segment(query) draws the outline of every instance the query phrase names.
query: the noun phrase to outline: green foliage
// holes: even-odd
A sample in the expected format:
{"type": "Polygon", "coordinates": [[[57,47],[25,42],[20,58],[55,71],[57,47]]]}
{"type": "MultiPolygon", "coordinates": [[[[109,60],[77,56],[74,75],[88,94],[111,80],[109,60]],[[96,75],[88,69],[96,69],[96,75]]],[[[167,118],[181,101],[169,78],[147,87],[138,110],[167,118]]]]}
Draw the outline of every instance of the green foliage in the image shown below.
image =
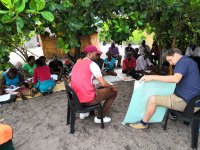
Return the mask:
{"type": "Polygon", "coordinates": [[[1,48],[0,56],[1,60],[0,61],[1,66],[0,69],[5,69],[9,60],[7,59],[10,53],[11,52],[15,52],[19,55],[25,60],[27,59],[28,55],[27,56],[27,51],[24,47],[24,43],[30,39],[29,35],[32,31],[36,31],[44,29],[44,26],[42,26],[41,22],[46,21],[53,21],[54,17],[52,13],[48,11],[43,11],[45,7],[46,1],[44,0],[0,0],[0,41],[1,45],[0,50],[1,48]]]}
{"type": "Polygon", "coordinates": [[[132,34],[126,42],[127,43],[138,44],[138,46],[141,42],[141,41],[146,39],[144,31],[143,31],[136,30],[132,32],[132,34]]]}
{"type": "Polygon", "coordinates": [[[176,41],[176,45],[183,50],[186,48],[189,43],[195,43],[199,44],[199,32],[200,19],[198,16],[200,15],[200,11],[198,11],[200,8],[200,4],[198,0],[183,0],[185,1],[179,0],[153,0],[149,1],[138,1],[135,6],[140,9],[138,11],[144,12],[148,12],[148,14],[145,20],[146,23],[148,23],[155,35],[160,44],[163,45],[168,42],[172,42],[172,40],[176,41]],[[139,7],[141,6],[147,6],[145,7],[139,7]]]}
{"type": "Polygon", "coordinates": [[[14,51],[18,49],[22,55],[26,55],[23,44],[33,33],[43,33],[45,27],[49,27],[52,32],[56,34],[58,39],[57,46],[67,52],[72,47],[79,47],[81,35],[91,34],[97,31],[97,27],[103,28],[102,29],[99,36],[103,43],[113,41],[120,44],[124,41],[129,41],[132,43],[138,43],[143,37],[141,31],[145,29],[149,32],[153,32],[160,45],[164,45],[168,42],[174,40],[179,48],[184,48],[191,42],[199,44],[200,34],[199,25],[200,27],[200,5],[199,0],[126,0],[128,1],[120,0],[111,1],[105,0],[47,0],[49,1],[41,0],[0,0],[0,41],[5,50],[9,51],[14,51]]]}

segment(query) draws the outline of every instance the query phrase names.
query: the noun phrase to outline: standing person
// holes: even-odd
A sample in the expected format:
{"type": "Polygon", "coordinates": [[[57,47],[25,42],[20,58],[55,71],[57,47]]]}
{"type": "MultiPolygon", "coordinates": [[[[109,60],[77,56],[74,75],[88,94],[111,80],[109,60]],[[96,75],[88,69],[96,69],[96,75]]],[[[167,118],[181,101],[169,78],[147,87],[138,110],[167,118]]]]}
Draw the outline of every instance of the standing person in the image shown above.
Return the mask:
{"type": "Polygon", "coordinates": [[[49,67],[50,67],[51,74],[55,74],[58,75],[58,80],[61,80],[61,78],[63,74],[63,70],[64,70],[62,61],[58,60],[58,56],[54,54],[53,56],[53,60],[49,63],[49,67]]]}
{"type": "MultiPolygon", "coordinates": [[[[78,97],[81,104],[88,105],[88,106],[97,104],[101,102],[102,101],[104,101],[103,108],[103,117],[104,115],[103,121],[106,122],[110,122],[112,118],[106,116],[109,110],[117,95],[117,91],[116,87],[111,85],[107,82],[106,82],[101,73],[99,66],[93,61],[97,58],[97,54],[100,53],[95,46],[88,45],[84,50],[85,54],[86,54],[85,58],[81,60],[75,64],[72,70],[71,81],[71,86],[76,93],[78,97]],[[103,87],[99,89],[95,89],[93,84],[93,80],[94,76],[99,82],[99,84],[103,87]],[[81,79],[80,77],[81,74],[81,79]]],[[[101,123],[100,114],[99,114],[94,118],[94,122],[97,123],[101,123]]],[[[85,117],[89,115],[87,114],[86,113],[85,117]]]]}
{"type": "Polygon", "coordinates": [[[108,51],[111,53],[112,57],[116,59],[117,61],[118,59],[117,67],[121,67],[121,61],[122,57],[123,56],[119,55],[119,51],[118,46],[117,48],[113,42],[111,45],[111,46],[108,51]]]}
{"type": "Polygon", "coordinates": [[[103,70],[105,75],[117,76],[117,73],[114,71],[115,65],[116,60],[112,57],[111,53],[108,51],[107,54],[106,52],[107,58],[104,59],[104,70],[103,70]]]}
{"type": "Polygon", "coordinates": [[[146,51],[150,52],[150,48],[147,44],[146,46],[146,41],[144,39],[141,43],[141,45],[139,47],[139,54],[142,55],[146,52],[144,51],[146,51]]]}
{"type": "MultiPolygon", "coordinates": [[[[176,83],[176,87],[174,93],[175,94],[164,96],[154,95],[149,97],[149,100],[146,108],[146,112],[142,120],[134,124],[130,124],[131,127],[139,129],[143,129],[148,127],[148,123],[150,119],[153,115],[155,111],[157,106],[163,106],[168,108],[171,109],[179,111],[184,111],[185,107],[189,101],[190,100],[195,96],[200,93],[200,77],[198,67],[196,63],[192,59],[187,56],[183,56],[180,52],[179,50],[168,50],[166,54],[166,59],[170,64],[171,65],[175,65],[174,71],[173,75],[164,76],[152,75],[145,75],[145,76],[141,78],[141,80],[146,82],[151,81],[158,81],[172,83],[176,83]]],[[[197,103],[197,106],[200,106],[200,103],[197,103]]]]}
{"type": "Polygon", "coordinates": [[[37,66],[37,67],[34,71],[34,79],[35,89],[41,93],[49,92],[53,91],[54,85],[55,87],[55,82],[51,77],[50,68],[47,66],[45,64],[42,59],[37,59],[35,62],[37,66]]]}
{"type": "Polygon", "coordinates": [[[28,62],[23,65],[23,67],[22,67],[24,72],[25,78],[32,78],[33,76],[34,70],[36,67],[35,61],[35,57],[33,56],[29,56],[27,60],[28,62]]]}

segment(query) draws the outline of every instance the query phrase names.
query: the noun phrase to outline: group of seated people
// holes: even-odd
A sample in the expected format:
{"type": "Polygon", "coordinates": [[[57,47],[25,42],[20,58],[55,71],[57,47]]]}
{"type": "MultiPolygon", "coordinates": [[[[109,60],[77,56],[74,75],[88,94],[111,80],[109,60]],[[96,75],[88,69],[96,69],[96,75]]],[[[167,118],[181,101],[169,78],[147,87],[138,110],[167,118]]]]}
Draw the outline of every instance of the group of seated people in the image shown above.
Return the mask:
{"type": "MultiPolygon", "coordinates": [[[[147,49],[143,49],[141,53],[139,53],[139,49],[137,47],[136,49],[132,48],[130,42],[127,47],[125,49],[125,54],[122,65],[122,73],[127,74],[125,75],[131,76],[136,79],[138,79],[144,74],[148,74],[150,71],[157,72],[157,68],[150,59],[152,55],[151,55],[154,51],[155,47],[157,47],[155,43],[154,44],[153,43],[154,47],[150,53],[147,49]]],[[[117,47],[116,47],[114,43],[112,43],[111,46],[106,54],[108,56],[104,60],[100,58],[100,55],[102,54],[98,54],[98,57],[95,62],[96,62],[102,71],[103,76],[104,75],[108,75],[115,76],[118,74],[113,70],[117,67],[121,67],[121,61],[122,57],[119,53],[119,51],[117,47]],[[117,60],[117,64],[116,62],[117,60]]],[[[156,55],[155,57],[160,57],[156,55]]]]}
{"type": "Polygon", "coordinates": [[[26,95],[27,96],[32,96],[32,97],[38,92],[39,92],[44,95],[50,93],[52,93],[55,86],[55,81],[59,83],[61,79],[68,80],[68,76],[69,76],[73,66],[73,64],[67,56],[66,57],[64,65],[63,65],[62,61],[58,60],[58,57],[55,55],[53,55],[53,60],[47,66],[46,62],[46,57],[42,56],[35,60],[35,56],[29,56],[27,60],[27,62],[22,65],[18,62],[15,67],[11,67],[6,71],[3,74],[0,85],[0,95],[3,95],[8,93],[10,94],[14,94],[23,99],[27,99],[26,95]],[[58,78],[53,78],[52,75],[56,76],[58,78]]]}

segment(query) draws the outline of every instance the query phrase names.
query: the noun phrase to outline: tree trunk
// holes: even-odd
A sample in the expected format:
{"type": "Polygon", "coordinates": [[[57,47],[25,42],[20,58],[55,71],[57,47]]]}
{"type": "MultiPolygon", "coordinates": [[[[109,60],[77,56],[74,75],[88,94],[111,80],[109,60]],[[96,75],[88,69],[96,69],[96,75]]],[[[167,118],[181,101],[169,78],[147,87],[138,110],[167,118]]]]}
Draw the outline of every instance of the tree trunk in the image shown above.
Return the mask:
{"type": "Polygon", "coordinates": [[[173,50],[176,46],[176,39],[175,37],[172,41],[172,45],[171,46],[173,50]]]}
{"type": "MultiPolygon", "coordinates": [[[[176,46],[176,41],[175,37],[172,41],[172,45],[171,46],[173,50],[176,46]]],[[[173,69],[171,64],[169,67],[169,75],[172,75],[173,73],[173,69]]]]}

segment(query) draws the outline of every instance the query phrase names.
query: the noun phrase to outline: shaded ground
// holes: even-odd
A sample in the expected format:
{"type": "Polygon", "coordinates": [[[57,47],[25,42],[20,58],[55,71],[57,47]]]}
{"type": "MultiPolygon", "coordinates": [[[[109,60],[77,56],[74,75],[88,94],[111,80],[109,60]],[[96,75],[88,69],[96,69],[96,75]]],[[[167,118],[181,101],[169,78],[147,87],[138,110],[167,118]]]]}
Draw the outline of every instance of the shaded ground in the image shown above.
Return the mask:
{"type": "Polygon", "coordinates": [[[66,120],[67,99],[65,92],[54,93],[54,94],[43,97],[39,97],[25,101],[20,101],[10,104],[4,104],[2,108],[0,108],[1,112],[3,112],[5,119],[4,123],[6,123],[12,126],[14,133],[14,138],[13,140],[16,150],[109,150],[151,150],[165,150],[169,149],[184,150],[190,149],[190,128],[177,121],[176,123],[169,120],[167,131],[162,131],[162,124],[152,124],[150,129],[142,130],[137,130],[133,129],[128,126],[123,126],[121,123],[123,120],[127,110],[132,93],[133,86],[133,82],[118,82],[119,93],[117,98],[113,105],[109,115],[112,117],[112,122],[105,125],[105,129],[101,129],[99,124],[95,124],[92,116],[84,120],[76,119],[75,134],[73,135],[69,133],[69,126],[65,126],[66,120]]]}

